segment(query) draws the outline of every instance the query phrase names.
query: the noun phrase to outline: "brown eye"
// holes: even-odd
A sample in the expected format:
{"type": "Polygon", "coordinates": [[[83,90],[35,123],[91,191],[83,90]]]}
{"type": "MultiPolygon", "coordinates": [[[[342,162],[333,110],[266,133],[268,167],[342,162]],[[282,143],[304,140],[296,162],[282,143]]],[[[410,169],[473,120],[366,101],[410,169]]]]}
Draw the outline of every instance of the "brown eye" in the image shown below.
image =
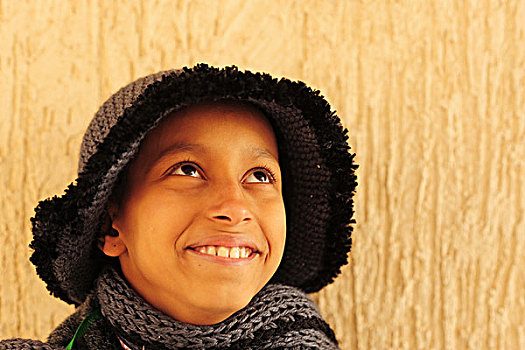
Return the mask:
{"type": "Polygon", "coordinates": [[[272,174],[266,169],[257,169],[251,173],[247,178],[246,182],[250,183],[254,182],[255,183],[272,183],[274,182],[274,178],[272,174]]]}
{"type": "Polygon", "coordinates": [[[201,177],[196,166],[193,165],[188,163],[183,163],[177,165],[170,170],[169,175],[189,176],[194,177],[201,177]]]}

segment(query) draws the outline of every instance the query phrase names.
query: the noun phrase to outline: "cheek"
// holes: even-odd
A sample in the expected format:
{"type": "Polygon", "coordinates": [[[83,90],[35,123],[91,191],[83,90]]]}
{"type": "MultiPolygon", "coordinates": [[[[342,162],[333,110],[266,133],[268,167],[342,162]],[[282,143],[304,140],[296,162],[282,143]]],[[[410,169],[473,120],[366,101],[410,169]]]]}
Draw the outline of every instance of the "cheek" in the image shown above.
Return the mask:
{"type": "Polygon", "coordinates": [[[188,224],[188,218],[193,206],[186,200],[176,195],[167,196],[165,191],[156,191],[142,196],[138,195],[133,200],[128,202],[124,213],[123,228],[123,234],[134,245],[141,245],[145,247],[157,248],[162,247],[170,247],[178,237],[188,224]]]}
{"type": "Polygon", "coordinates": [[[279,255],[283,254],[286,237],[286,218],[284,205],[282,201],[266,207],[265,213],[263,213],[266,230],[267,237],[269,241],[271,251],[279,255]]]}

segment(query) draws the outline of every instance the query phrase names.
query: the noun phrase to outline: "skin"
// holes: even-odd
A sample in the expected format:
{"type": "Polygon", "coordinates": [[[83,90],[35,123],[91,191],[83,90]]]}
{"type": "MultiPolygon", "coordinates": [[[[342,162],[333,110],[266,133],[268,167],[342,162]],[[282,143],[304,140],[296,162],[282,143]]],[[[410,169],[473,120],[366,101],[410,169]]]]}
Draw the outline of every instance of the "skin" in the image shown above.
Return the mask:
{"type": "Polygon", "coordinates": [[[263,114],[254,108],[230,102],[214,102],[195,105],[166,117],[143,141],[137,157],[131,164],[121,203],[110,203],[109,210],[113,228],[119,233],[116,237],[106,236],[102,249],[106,255],[118,257],[125,277],[132,288],[154,307],[182,322],[200,325],[207,325],[219,323],[246,306],[270,279],[277,269],[283,255],[286,232],[286,223],[276,139],[271,126],[263,114]],[[205,243],[218,241],[241,245],[249,242],[259,250],[249,258],[240,260],[211,257],[189,248],[205,243]],[[266,151],[266,155],[247,152],[246,147],[256,147],[266,151]],[[195,148],[177,149],[173,146],[182,143],[197,144],[195,148]],[[274,173],[275,179],[271,175],[265,168],[274,173]]]}

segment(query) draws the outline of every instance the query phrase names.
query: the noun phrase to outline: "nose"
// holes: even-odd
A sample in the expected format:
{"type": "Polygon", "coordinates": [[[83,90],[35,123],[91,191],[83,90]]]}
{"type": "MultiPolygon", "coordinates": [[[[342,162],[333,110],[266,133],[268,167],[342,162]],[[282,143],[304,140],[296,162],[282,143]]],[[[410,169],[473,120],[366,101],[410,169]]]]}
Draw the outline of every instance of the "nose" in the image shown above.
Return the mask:
{"type": "Polygon", "coordinates": [[[242,189],[236,188],[233,186],[228,186],[228,188],[223,188],[212,196],[210,196],[210,200],[215,199],[213,204],[212,202],[209,208],[208,217],[213,221],[230,225],[237,225],[244,222],[249,222],[253,220],[253,215],[248,206],[245,198],[242,193],[242,189]]]}

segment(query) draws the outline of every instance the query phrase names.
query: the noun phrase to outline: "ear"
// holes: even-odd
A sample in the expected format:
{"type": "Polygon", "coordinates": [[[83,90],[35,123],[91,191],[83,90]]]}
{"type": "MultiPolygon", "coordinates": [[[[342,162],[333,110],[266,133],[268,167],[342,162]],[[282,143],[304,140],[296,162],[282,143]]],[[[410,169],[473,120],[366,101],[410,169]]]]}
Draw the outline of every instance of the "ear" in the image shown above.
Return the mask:
{"type": "Polygon", "coordinates": [[[108,256],[113,257],[119,257],[128,250],[125,244],[122,240],[119,234],[118,236],[114,236],[106,235],[103,242],[100,242],[99,246],[102,251],[108,256]]]}
{"type": "Polygon", "coordinates": [[[106,234],[103,238],[100,238],[98,246],[107,256],[114,257],[118,257],[128,250],[123,240],[115,222],[115,219],[117,215],[118,209],[115,204],[109,202],[107,210],[104,227],[105,232],[110,232],[110,234],[106,234]]]}

